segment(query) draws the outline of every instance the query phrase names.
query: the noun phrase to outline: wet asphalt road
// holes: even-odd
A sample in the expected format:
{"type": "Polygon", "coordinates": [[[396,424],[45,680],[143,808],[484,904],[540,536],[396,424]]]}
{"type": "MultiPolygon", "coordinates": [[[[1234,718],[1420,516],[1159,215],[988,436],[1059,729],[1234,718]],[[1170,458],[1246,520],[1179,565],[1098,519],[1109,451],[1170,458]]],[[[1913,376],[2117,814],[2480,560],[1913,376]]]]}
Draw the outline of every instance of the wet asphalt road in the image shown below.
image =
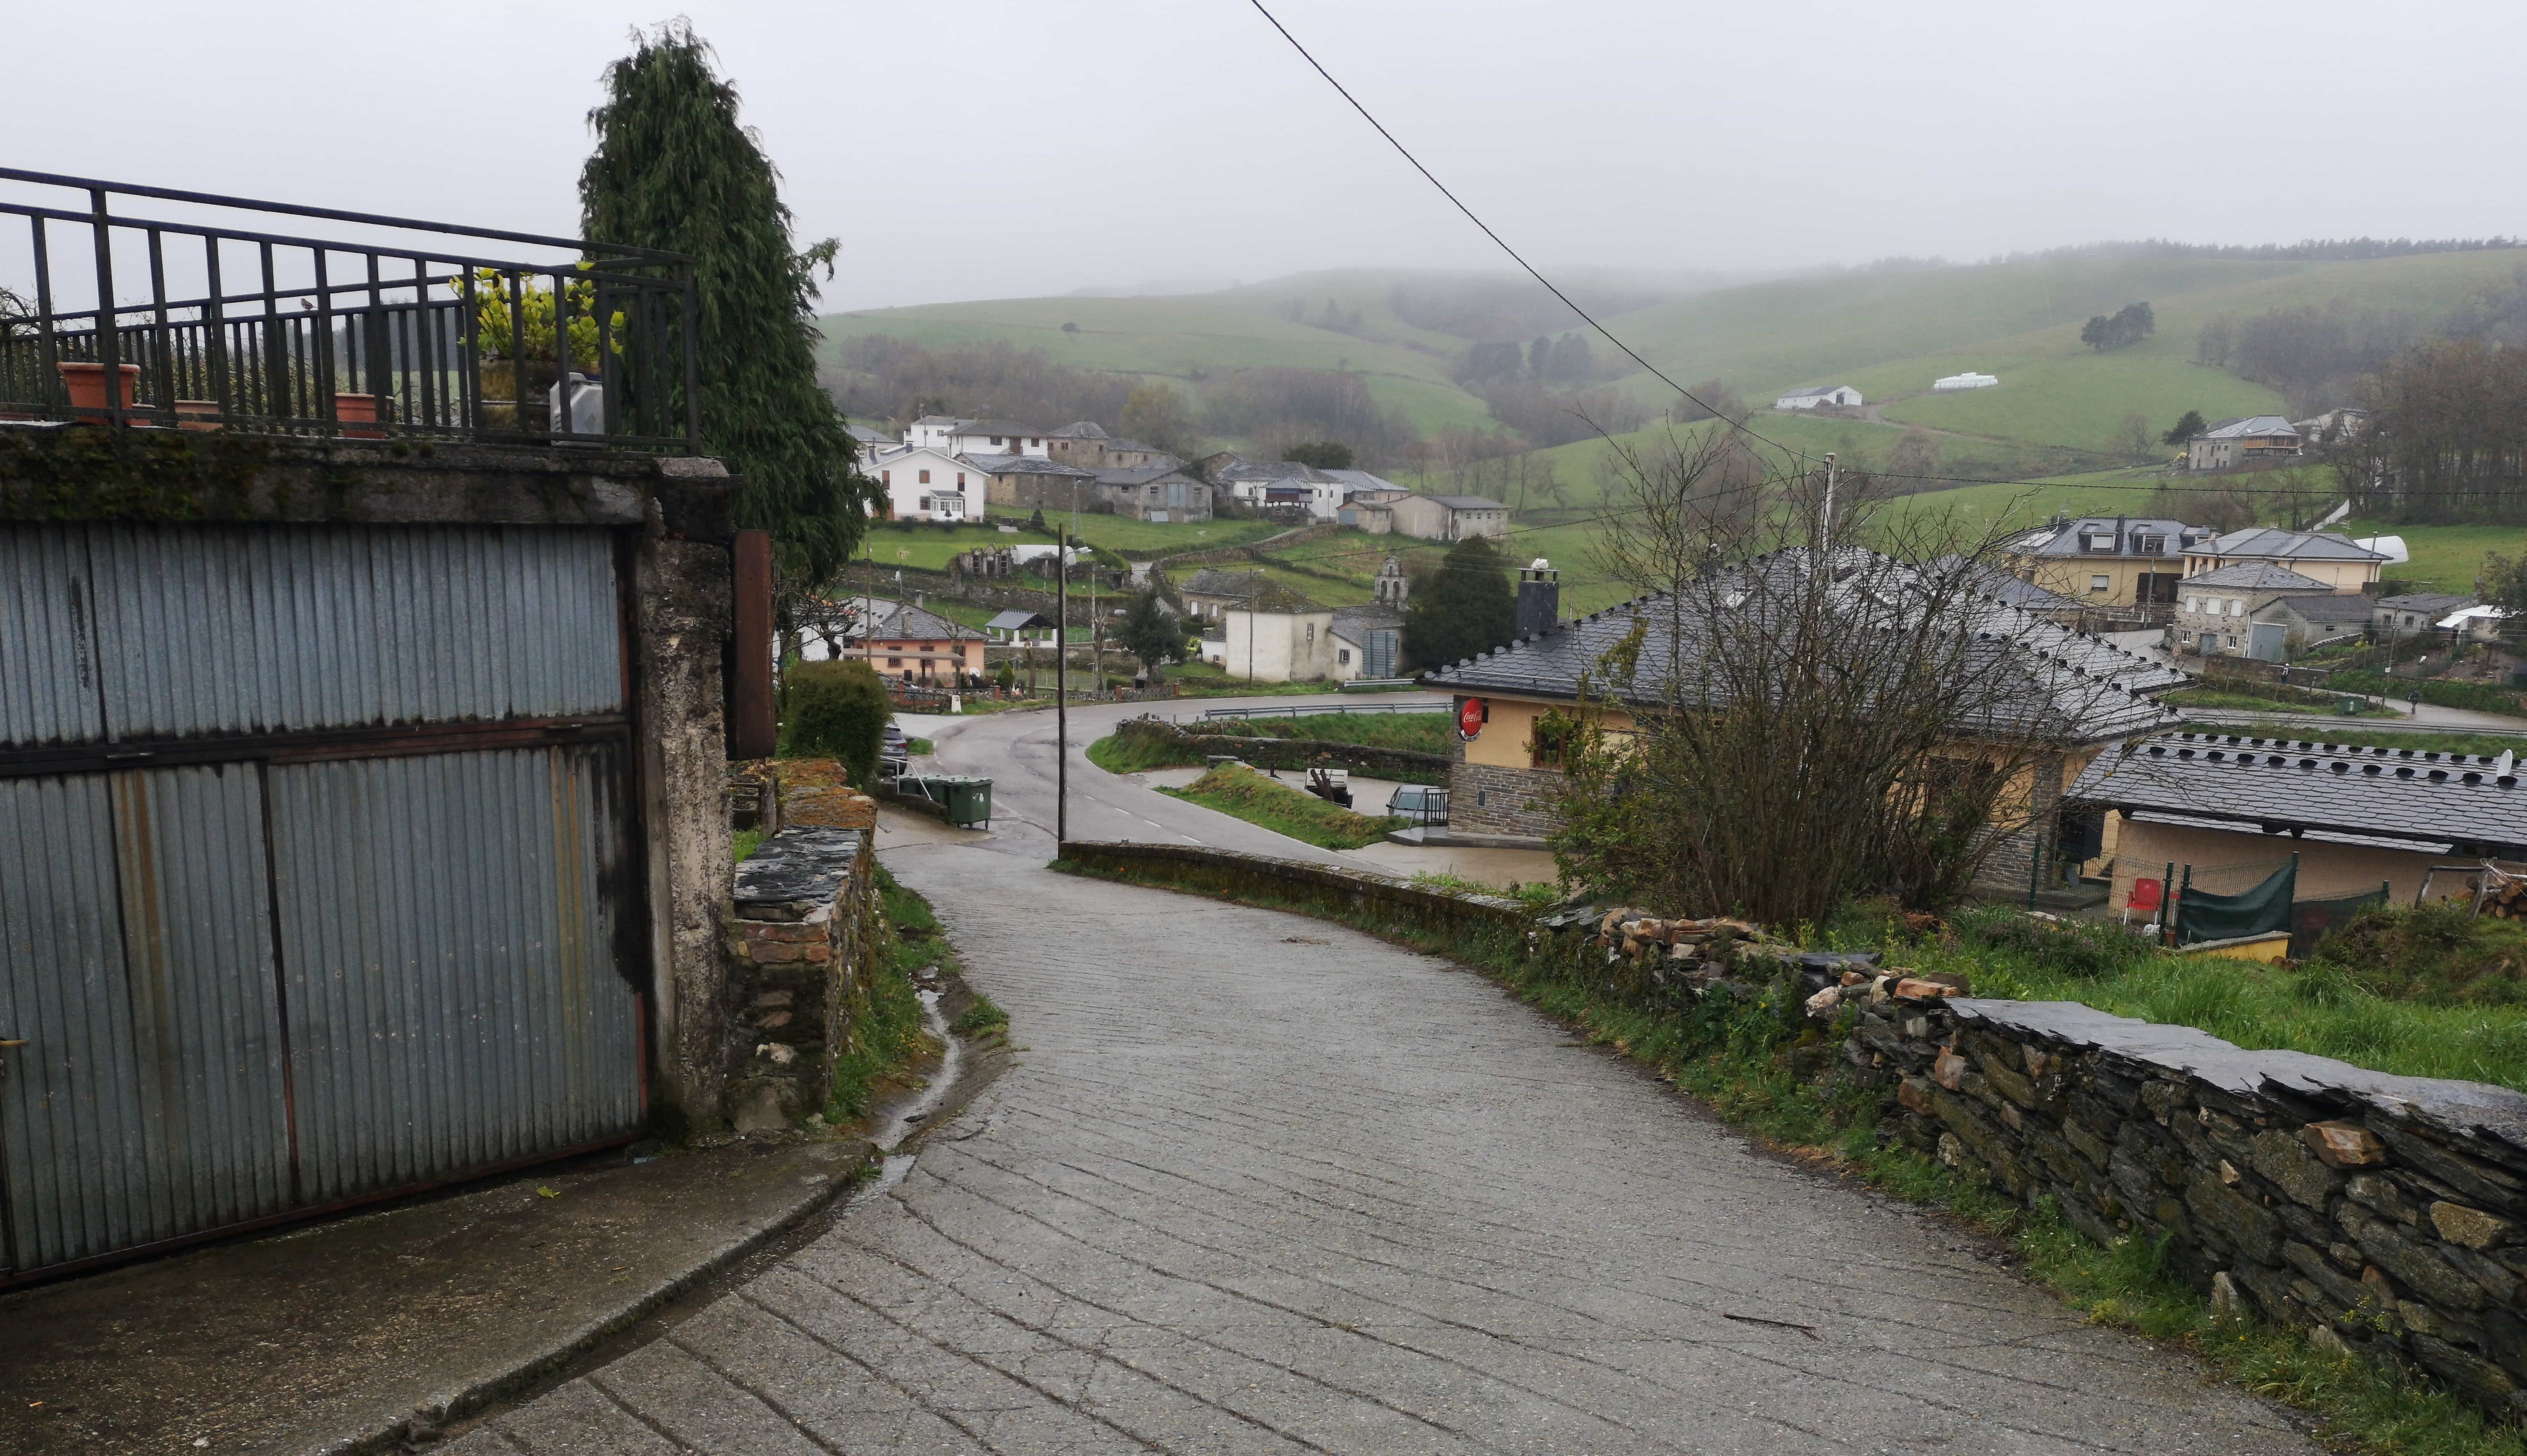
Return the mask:
{"type": "MultiPolygon", "coordinates": [[[[830,1232],[648,1345],[476,1430],[448,1448],[468,1455],[616,1453],[1533,1452],[2314,1453],[2280,1415],[2135,1337],[2085,1326],[1931,1218],[1765,1156],[1627,1065],[1585,1048],[1471,974],[1335,926],[1270,911],[1053,874],[1024,798],[990,839],[902,843],[885,854],[894,872],[931,897],[978,985],[1009,1010],[1022,1056],[963,1115],[932,1134],[901,1184],[861,1195],[830,1232]]],[[[992,750],[1014,766],[1023,731],[992,750]]]]}

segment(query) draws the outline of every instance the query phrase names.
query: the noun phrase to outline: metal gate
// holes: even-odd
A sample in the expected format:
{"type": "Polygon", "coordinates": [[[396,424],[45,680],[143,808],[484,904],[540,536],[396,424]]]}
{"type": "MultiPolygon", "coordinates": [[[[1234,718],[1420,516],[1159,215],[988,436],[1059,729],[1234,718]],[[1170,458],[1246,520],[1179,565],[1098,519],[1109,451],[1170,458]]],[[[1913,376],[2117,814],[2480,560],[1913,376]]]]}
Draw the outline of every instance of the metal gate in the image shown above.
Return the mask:
{"type": "Polygon", "coordinates": [[[644,1118],[639,877],[632,869],[622,636],[612,543],[603,531],[479,528],[0,527],[0,1281],[630,1136],[644,1118]]]}

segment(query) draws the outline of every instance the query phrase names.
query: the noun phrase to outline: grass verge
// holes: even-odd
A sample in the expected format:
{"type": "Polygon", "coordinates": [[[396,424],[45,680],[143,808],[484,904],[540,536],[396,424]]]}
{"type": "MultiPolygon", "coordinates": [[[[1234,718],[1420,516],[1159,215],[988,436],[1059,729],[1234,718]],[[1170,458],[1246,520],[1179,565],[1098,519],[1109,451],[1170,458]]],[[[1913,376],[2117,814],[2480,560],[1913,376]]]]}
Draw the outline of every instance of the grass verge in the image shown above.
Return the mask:
{"type": "MultiPolygon", "coordinates": [[[[2074,1001],[2119,1015],[2195,1027],[2243,1048],[2301,1051],[2395,1074],[2473,1080],[2527,1091],[2527,1005],[2443,1005],[2381,995],[2317,960],[2298,969],[2167,954],[2111,925],[2072,923],[2053,930],[2007,910],[1982,910],[1957,915],[1955,935],[1930,937],[1889,954],[1917,969],[1963,973],[1978,994],[2011,999],[2074,1001]]],[[[1824,941],[1839,950],[1890,944],[1881,928],[1860,929],[1837,922],[1825,932],[1824,941]]]]}
{"type": "Polygon", "coordinates": [[[882,864],[874,867],[880,898],[880,944],[884,951],[871,969],[851,1043],[837,1057],[833,1085],[825,1115],[829,1121],[844,1122],[865,1116],[877,1093],[889,1084],[908,1084],[912,1066],[939,1048],[925,1028],[913,972],[934,963],[947,975],[959,970],[954,950],[945,939],[925,898],[900,885],[882,864]]]}
{"type": "MultiPolygon", "coordinates": [[[[1777,986],[1753,1003],[1701,1004],[1686,1013],[1644,1013],[1568,976],[1561,961],[1529,957],[1514,934],[1470,932],[1453,938],[1405,932],[1374,917],[1269,895],[1250,895],[1237,901],[1329,919],[1468,965],[1587,1038],[1654,1068],[1663,1078],[1776,1149],[1914,1202],[1939,1207],[2011,1247],[2022,1270],[2090,1321],[2180,1344],[2246,1390],[2316,1414],[2325,1437],[2340,1448],[2388,1456],[2527,1456],[2527,1436],[2418,1376],[2313,1344],[2302,1333],[2219,1312],[2165,1268],[2162,1245],[2136,1238],[2101,1247],[2068,1225],[2049,1205],[2024,1209],[1986,1181],[1941,1166],[1881,1133],[1876,1095],[1845,1088],[1831,1092],[1790,1070],[1795,1054],[1825,1046],[1830,1034],[1788,1014],[1796,1002],[1777,986]]],[[[1056,870],[1119,881],[1131,878],[1057,861],[1056,870]]]]}
{"type": "Polygon", "coordinates": [[[1157,735],[1137,734],[1129,736],[1112,735],[1094,741],[1085,752],[1092,764],[1110,772],[1120,774],[1173,766],[1202,766],[1207,760],[1205,755],[1179,744],[1167,742],[1157,735]]]}
{"type": "MultiPolygon", "coordinates": [[[[2181,689],[2162,695],[2162,700],[2173,706],[2269,712],[2292,710],[2294,705],[2261,697],[2207,688],[2181,689]]],[[[2310,702],[2296,708],[2304,714],[2352,717],[2339,713],[2334,698],[2322,703],[2310,702]]],[[[2371,704],[2363,706],[2356,716],[2372,718],[2400,716],[2391,710],[2371,704]]]]}
{"type": "Polygon", "coordinates": [[[1321,799],[1288,787],[1240,765],[1228,764],[1214,768],[1183,789],[1160,788],[1158,792],[1223,812],[1320,848],[1348,851],[1377,841],[1406,822],[1400,818],[1361,815],[1321,799]]]}

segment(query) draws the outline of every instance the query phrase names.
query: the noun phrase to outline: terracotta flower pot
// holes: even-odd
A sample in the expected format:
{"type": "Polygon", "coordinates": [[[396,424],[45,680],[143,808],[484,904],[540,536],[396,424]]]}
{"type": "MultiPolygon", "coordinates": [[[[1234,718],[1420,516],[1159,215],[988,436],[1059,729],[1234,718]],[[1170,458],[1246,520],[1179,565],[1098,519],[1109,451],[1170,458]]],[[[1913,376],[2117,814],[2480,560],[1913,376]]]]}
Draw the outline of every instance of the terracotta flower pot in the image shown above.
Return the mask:
{"type": "Polygon", "coordinates": [[[223,412],[219,401],[205,400],[179,399],[173,402],[180,430],[200,432],[216,432],[225,428],[215,417],[223,412]]]}
{"type": "Polygon", "coordinates": [[[373,424],[381,418],[380,397],[374,394],[358,393],[335,393],[336,418],[342,426],[342,434],[345,438],[366,439],[384,439],[386,434],[382,430],[353,428],[362,424],[373,424]]]}
{"type": "MultiPolygon", "coordinates": [[[[103,412],[109,408],[109,387],[103,363],[63,361],[56,365],[68,391],[72,408],[103,412]]],[[[141,372],[137,364],[122,364],[117,367],[121,376],[120,397],[112,402],[128,409],[132,406],[132,389],[141,372]]]]}

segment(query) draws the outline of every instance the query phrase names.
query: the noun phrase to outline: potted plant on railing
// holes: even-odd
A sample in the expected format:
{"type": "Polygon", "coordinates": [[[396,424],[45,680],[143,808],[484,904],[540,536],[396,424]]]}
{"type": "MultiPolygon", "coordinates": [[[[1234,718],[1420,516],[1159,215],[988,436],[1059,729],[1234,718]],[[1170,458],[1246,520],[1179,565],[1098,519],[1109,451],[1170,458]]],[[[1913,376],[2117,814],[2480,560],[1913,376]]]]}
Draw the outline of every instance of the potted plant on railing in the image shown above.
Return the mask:
{"type": "MultiPolygon", "coordinates": [[[[549,401],[560,380],[555,341],[557,301],[549,279],[523,278],[514,307],[507,277],[494,269],[478,269],[473,281],[479,377],[485,425],[520,431],[528,427],[518,401],[549,401]]],[[[593,282],[582,281],[568,285],[570,371],[592,384],[599,380],[599,344],[593,282]]],[[[610,322],[615,333],[614,351],[618,352],[626,318],[618,311],[610,322]]],[[[461,296],[465,280],[450,278],[446,286],[461,296]]],[[[585,386],[575,380],[574,392],[585,386]]]]}

